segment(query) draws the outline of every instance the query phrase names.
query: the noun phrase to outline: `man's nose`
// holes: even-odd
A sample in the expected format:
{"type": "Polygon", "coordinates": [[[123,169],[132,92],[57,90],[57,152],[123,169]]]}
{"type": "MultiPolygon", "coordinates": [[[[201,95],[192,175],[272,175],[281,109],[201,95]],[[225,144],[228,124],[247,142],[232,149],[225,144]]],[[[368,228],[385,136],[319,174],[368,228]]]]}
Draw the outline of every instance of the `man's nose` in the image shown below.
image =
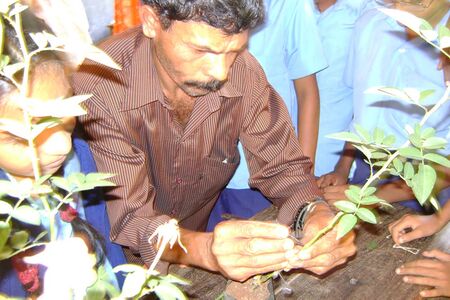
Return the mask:
{"type": "Polygon", "coordinates": [[[228,77],[229,70],[231,65],[228,60],[227,56],[224,54],[216,54],[212,56],[209,67],[209,73],[208,75],[212,78],[219,81],[223,81],[227,79],[228,77]]]}

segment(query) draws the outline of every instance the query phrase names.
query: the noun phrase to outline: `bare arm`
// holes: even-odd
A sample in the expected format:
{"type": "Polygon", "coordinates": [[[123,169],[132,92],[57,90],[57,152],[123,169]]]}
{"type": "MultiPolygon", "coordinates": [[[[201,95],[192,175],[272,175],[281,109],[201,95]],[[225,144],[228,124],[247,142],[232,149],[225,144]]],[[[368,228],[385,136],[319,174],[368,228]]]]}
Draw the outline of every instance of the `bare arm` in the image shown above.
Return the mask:
{"type": "Polygon", "coordinates": [[[305,155],[309,157],[314,164],[317,144],[320,107],[320,101],[315,74],[311,75],[294,80],[294,84],[298,103],[298,108],[299,112],[298,117],[298,132],[300,144],[305,155]]]}

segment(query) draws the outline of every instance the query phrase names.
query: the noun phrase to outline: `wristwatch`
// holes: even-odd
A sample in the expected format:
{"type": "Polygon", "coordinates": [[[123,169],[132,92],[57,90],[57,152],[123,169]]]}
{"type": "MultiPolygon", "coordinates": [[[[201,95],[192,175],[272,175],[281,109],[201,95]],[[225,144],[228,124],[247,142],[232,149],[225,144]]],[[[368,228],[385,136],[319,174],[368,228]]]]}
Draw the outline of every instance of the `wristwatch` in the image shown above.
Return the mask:
{"type": "Polygon", "coordinates": [[[314,198],[313,199],[302,204],[299,208],[294,218],[293,224],[292,225],[292,229],[294,232],[294,236],[297,240],[301,238],[301,233],[304,229],[304,225],[307,215],[314,210],[315,206],[320,203],[328,204],[324,198],[323,200],[323,198],[319,196],[314,198]]]}

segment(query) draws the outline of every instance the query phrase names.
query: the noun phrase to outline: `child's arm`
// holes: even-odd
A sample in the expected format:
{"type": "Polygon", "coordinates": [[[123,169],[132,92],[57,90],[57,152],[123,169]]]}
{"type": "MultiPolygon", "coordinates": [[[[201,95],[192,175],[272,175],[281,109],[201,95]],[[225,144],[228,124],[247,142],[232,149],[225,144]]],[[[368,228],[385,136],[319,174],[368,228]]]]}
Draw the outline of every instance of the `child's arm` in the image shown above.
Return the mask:
{"type": "Polygon", "coordinates": [[[422,252],[427,259],[420,259],[406,264],[400,267],[395,272],[400,275],[407,275],[403,277],[403,281],[407,283],[427,286],[431,289],[422,290],[419,294],[423,297],[434,297],[443,296],[450,297],[450,254],[449,254],[436,249],[434,250],[422,252]]]}
{"type": "Polygon", "coordinates": [[[440,211],[432,215],[424,216],[426,215],[413,215],[407,214],[398,220],[394,222],[389,225],[389,230],[395,243],[398,244],[405,243],[419,238],[428,236],[432,235],[437,232],[443,227],[450,221],[450,199],[440,211]],[[406,230],[407,228],[411,229],[408,233],[406,230]]]}

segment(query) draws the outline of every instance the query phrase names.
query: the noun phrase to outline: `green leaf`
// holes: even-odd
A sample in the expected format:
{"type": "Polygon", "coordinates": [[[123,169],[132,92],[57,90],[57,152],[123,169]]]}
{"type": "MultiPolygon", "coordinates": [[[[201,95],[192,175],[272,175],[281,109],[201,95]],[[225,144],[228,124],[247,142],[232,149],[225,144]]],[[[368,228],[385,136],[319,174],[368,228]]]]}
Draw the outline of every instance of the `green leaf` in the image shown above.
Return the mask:
{"type": "Polygon", "coordinates": [[[445,148],[447,144],[447,140],[443,138],[437,137],[434,136],[434,137],[427,138],[423,143],[423,148],[428,149],[441,149],[445,148]]]}
{"type": "Polygon", "coordinates": [[[37,226],[41,224],[41,220],[39,211],[27,205],[22,205],[12,211],[11,216],[16,219],[22,222],[29,224],[35,225],[37,226]]]}
{"type": "Polygon", "coordinates": [[[34,33],[29,33],[29,35],[38,47],[40,49],[42,49],[46,47],[48,43],[47,37],[41,32],[38,32],[34,33]]]}
{"type": "Polygon", "coordinates": [[[403,177],[406,179],[410,179],[414,177],[415,171],[413,166],[411,162],[406,162],[404,166],[403,175],[403,177]]]}
{"type": "Polygon", "coordinates": [[[436,171],[430,166],[421,164],[418,169],[418,173],[413,177],[412,182],[412,189],[415,196],[421,205],[422,205],[426,202],[432,191],[437,178],[436,171]]]}
{"type": "Polygon", "coordinates": [[[42,176],[36,181],[36,183],[34,184],[40,185],[46,182],[52,175],[50,174],[42,176]]]}
{"type": "Polygon", "coordinates": [[[9,223],[4,221],[0,221],[0,250],[2,250],[6,243],[8,239],[11,232],[11,227],[9,223]]]}
{"type": "Polygon", "coordinates": [[[57,123],[53,121],[50,121],[46,122],[41,122],[37,124],[32,125],[32,127],[30,135],[31,138],[34,139],[38,136],[45,130],[54,126],[58,124],[57,123]]]}
{"type": "Polygon", "coordinates": [[[396,142],[396,137],[393,135],[390,135],[386,136],[383,140],[382,144],[387,146],[391,146],[392,145],[396,142]]]}
{"type": "Polygon", "coordinates": [[[422,19],[422,22],[419,28],[420,30],[420,32],[426,40],[431,42],[437,39],[438,37],[438,33],[434,31],[432,26],[427,21],[422,19]]]}
{"type": "Polygon", "coordinates": [[[356,224],[358,220],[356,216],[352,214],[345,214],[345,215],[341,217],[338,223],[337,228],[337,235],[336,239],[338,240],[344,236],[353,229],[356,224]]]}
{"type": "Polygon", "coordinates": [[[19,250],[21,249],[27,244],[29,236],[28,232],[24,231],[19,231],[17,232],[16,232],[11,236],[9,244],[14,249],[19,250]]]}
{"type": "Polygon", "coordinates": [[[7,64],[8,66],[9,60],[10,62],[10,57],[6,55],[1,55],[0,58],[0,70],[2,70],[7,64]]]}
{"type": "Polygon", "coordinates": [[[362,138],[365,142],[371,142],[372,140],[370,133],[360,125],[359,124],[355,124],[354,127],[356,131],[362,138]]]}
{"type": "Polygon", "coordinates": [[[24,68],[25,64],[23,62],[19,62],[19,63],[12,64],[5,66],[4,65],[3,71],[8,78],[13,78],[16,73],[24,68]]]}
{"type": "Polygon", "coordinates": [[[30,135],[30,131],[28,127],[21,123],[21,122],[9,119],[0,119],[0,129],[4,131],[7,131],[12,134],[23,139],[27,140],[28,136],[30,135]]]}
{"type": "Polygon", "coordinates": [[[445,167],[450,168],[450,160],[446,157],[436,153],[426,153],[424,157],[425,159],[441,165],[445,167]]]}
{"type": "Polygon", "coordinates": [[[385,136],[385,134],[383,130],[377,127],[376,127],[373,132],[373,139],[377,145],[382,144],[383,140],[385,136]]]}
{"type": "Polygon", "coordinates": [[[187,299],[183,293],[176,285],[168,283],[161,282],[155,289],[154,291],[158,297],[158,298],[168,300],[174,299],[179,300],[183,300],[187,299]]]}
{"type": "Polygon", "coordinates": [[[335,206],[340,210],[347,213],[353,213],[356,211],[357,207],[355,203],[349,201],[341,200],[342,201],[337,201],[333,203],[334,205],[335,206]]]}
{"type": "Polygon", "coordinates": [[[356,188],[350,188],[348,189],[344,192],[347,198],[351,201],[355,203],[359,203],[360,199],[360,190],[359,186],[356,190],[356,188]]]}
{"type": "Polygon", "coordinates": [[[360,204],[363,205],[371,205],[379,203],[385,200],[383,200],[379,198],[374,195],[369,195],[371,196],[364,197],[361,199],[360,204]]]}
{"type": "Polygon", "coordinates": [[[420,135],[416,133],[409,135],[409,140],[413,146],[418,147],[416,148],[421,148],[422,146],[422,140],[420,135]]]}
{"type": "Polygon", "coordinates": [[[78,172],[74,172],[69,175],[68,178],[69,185],[71,186],[71,191],[80,186],[85,182],[85,175],[82,173],[78,172]]]}
{"type": "Polygon", "coordinates": [[[403,163],[399,158],[395,158],[393,161],[393,163],[394,167],[397,172],[402,172],[403,168],[403,163]]]}
{"type": "Polygon", "coordinates": [[[183,278],[172,274],[168,274],[162,278],[162,281],[171,283],[176,284],[183,285],[187,285],[191,284],[191,282],[183,278]]]}
{"type": "Polygon", "coordinates": [[[0,260],[2,260],[10,258],[13,254],[14,252],[12,248],[7,245],[6,245],[1,249],[0,254],[0,260]]]}
{"type": "Polygon", "coordinates": [[[409,146],[411,147],[401,148],[398,150],[401,156],[412,159],[422,160],[422,154],[420,150],[414,147],[413,147],[409,146]]]}
{"type": "Polygon", "coordinates": [[[365,197],[367,197],[375,193],[376,192],[376,188],[374,187],[368,186],[370,187],[367,187],[364,191],[362,196],[365,197]]]}
{"type": "Polygon", "coordinates": [[[385,166],[383,165],[387,162],[383,160],[381,161],[377,161],[373,163],[373,166],[380,167],[385,166]]]}
{"type": "Polygon", "coordinates": [[[85,53],[86,57],[87,58],[101,64],[114,69],[121,70],[121,66],[114,62],[114,60],[108,55],[99,48],[98,48],[93,45],[89,45],[89,49],[90,50],[85,53]]]}
{"type": "Polygon", "coordinates": [[[381,152],[375,151],[377,152],[372,152],[372,159],[383,159],[387,157],[388,156],[385,152],[381,152]]]}
{"type": "Polygon", "coordinates": [[[357,135],[351,132],[338,132],[340,133],[336,133],[328,135],[326,137],[335,139],[347,141],[353,143],[360,143],[361,141],[360,137],[357,135]]]}
{"type": "Polygon", "coordinates": [[[450,29],[448,29],[445,25],[441,25],[438,29],[439,42],[439,46],[442,50],[443,49],[450,47],[450,29]]]}
{"type": "Polygon", "coordinates": [[[373,224],[377,224],[377,219],[375,213],[370,210],[371,209],[365,208],[360,208],[356,211],[356,215],[362,220],[369,223],[373,224]]]}
{"type": "Polygon", "coordinates": [[[146,274],[146,270],[142,269],[143,270],[137,270],[133,272],[127,274],[127,275],[124,282],[122,290],[121,298],[130,298],[134,297],[139,294],[146,280],[147,275],[146,274]]]}
{"type": "Polygon", "coordinates": [[[419,100],[422,101],[424,100],[431,95],[435,93],[434,92],[436,91],[432,90],[428,89],[430,90],[425,90],[420,92],[420,96],[419,100]]]}
{"type": "Polygon", "coordinates": [[[90,182],[94,181],[103,180],[116,176],[116,174],[108,173],[90,173],[86,175],[85,180],[86,182],[90,182]]]}
{"type": "Polygon", "coordinates": [[[64,190],[68,192],[71,192],[71,187],[67,179],[63,177],[61,177],[55,176],[51,178],[51,183],[59,188],[64,190]]]}
{"type": "Polygon", "coordinates": [[[13,8],[9,11],[8,15],[11,17],[13,17],[13,16],[21,13],[28,8],[28,6],[20,4],[21,3],[16,3],[13,8]]]}
{"type": "Polygon", "coordinates": [[[435,129],[431,127],[427,127],[429,128],[425,128],[421,133],[421,138],[426,139],[434,136],[435,134],[435,129]]]}
{"type": "Polygon", "coordinates": [[[369,159],[371,159],[371,154],[372,156],[370,149],[363,145],[353,145],[353,146],[364,154],[364,156],[368,158],[369,159]]]}
{"type": "Polygon", "coordinates": [[[145,271],[145,269],[141,266],[133,264],[122,264],[113,268],[113,272],[118,273],[116,272],[121,272],[128,273],[145,271]]]}
{"type": "Polygon", "coordinates": [[[10,214],[13,209],[13,206],[7,202],[3,201],[0,201],[0,214],[10,214]]]}

